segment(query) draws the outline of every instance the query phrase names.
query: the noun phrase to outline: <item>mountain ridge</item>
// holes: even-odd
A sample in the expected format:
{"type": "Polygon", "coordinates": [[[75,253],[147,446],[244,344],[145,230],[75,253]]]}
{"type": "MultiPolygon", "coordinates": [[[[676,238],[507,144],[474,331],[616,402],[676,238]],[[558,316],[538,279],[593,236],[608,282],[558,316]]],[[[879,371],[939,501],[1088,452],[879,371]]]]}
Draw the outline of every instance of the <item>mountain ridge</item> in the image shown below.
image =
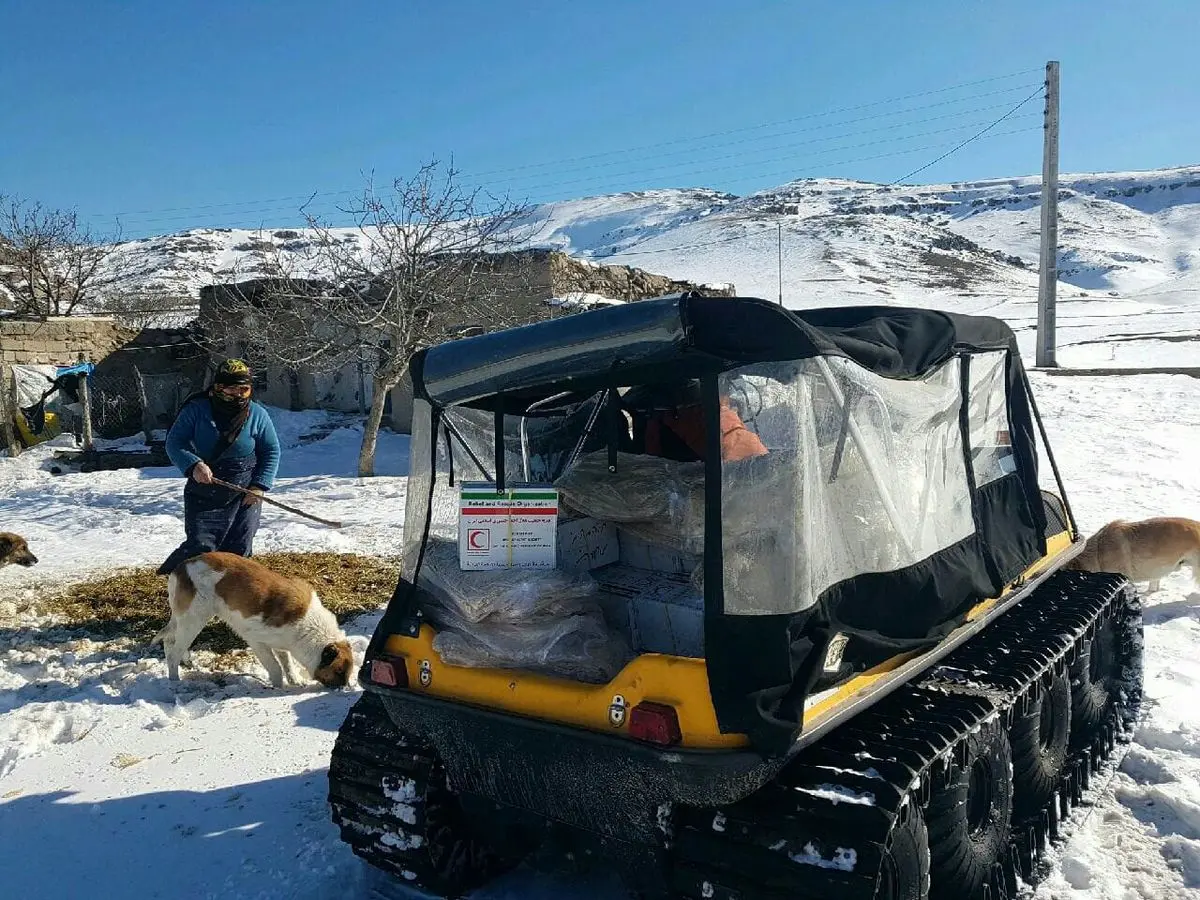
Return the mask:
{"type": "MultiPolygon", "coordinates": [[[[804,178],[742,196],[707,188],[668,188],[572,199],[539,205],[519,224],[526,245],[556,248],[578,258],[613,265],[628,265],[698,283],[733,283],[741,294],[777,299],[792,307],[866,302],[934,306],[1003,316],[1019,331],[1027,330],[1036,312],[1041,181],[1037,175],[923,185],[883,185],[838,178],[804,178]]],[[[1106,318],[1130,317],[1153,333],[1165,329],[1166,318],[1200,301],[1200,165],[1130,172],[1063,174],[1059,184],[1059,315],[1069,320],[1080,312],[1080,326],[1091,339],[1104,327],[1095,301],[1107,300],[1106,318]]],[[[302,270],[314,234],[303,228],[226,229],[198,228],[122,243],[112,259],[122,273],[118,289],[155,291],[187,309],[203,285],[261,275],[262,253],[276,254],[302,270]]],[[[356,228],[334,229],[339,240],[358,241],[356,228]]]]}

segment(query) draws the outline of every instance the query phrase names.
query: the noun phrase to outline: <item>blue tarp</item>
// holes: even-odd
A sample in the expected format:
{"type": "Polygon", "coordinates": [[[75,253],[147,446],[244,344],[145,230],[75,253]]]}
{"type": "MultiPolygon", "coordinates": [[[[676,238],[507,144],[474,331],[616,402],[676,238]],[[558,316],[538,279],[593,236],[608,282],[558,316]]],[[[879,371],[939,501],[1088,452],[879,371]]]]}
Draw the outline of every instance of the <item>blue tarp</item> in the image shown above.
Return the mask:
{"type": "Polygon", "coordinates": [[[95,365],[90,362],[84,362],[68,367],[59,367],[56,371],[56,378],[72,374],[85,373],[89,375],[93,373],[95,369],[95,365]]]}

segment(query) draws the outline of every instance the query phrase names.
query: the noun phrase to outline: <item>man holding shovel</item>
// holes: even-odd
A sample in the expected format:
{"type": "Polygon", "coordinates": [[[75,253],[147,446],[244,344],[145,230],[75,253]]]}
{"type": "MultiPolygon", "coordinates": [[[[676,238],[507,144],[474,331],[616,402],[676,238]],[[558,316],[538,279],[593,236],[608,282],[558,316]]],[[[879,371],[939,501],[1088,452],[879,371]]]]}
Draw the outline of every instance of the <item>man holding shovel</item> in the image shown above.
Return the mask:
{"type": "Polygon", "coordinates": [[[166,438],[166,451],[173,464],[188,478],[184,491],[185,540],[158,569],[159,574],[169,575],[182,561],[208,551],[224,551],[247,557],[252,555],[253,539],[260,521],[262,494],[273,486],[280,459],[280,445],[274,426],[265,408],[252,400],[251,371],[244,361],[230,358],[220,365],[211,388],[186,400],[166,438]]]}

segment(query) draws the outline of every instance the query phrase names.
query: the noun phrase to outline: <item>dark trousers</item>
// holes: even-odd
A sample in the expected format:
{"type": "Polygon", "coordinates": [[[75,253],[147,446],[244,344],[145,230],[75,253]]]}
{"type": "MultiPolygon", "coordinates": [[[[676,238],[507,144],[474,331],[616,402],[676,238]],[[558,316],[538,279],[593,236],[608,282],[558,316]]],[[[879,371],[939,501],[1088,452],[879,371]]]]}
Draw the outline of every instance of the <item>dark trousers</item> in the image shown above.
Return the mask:
{"type": "MultiPolygon", "coordinates": [[[[252,556],[254,537],[260,523],[261,504],[244,505],[245,496],[218,485],[202,485],[189,478],[184,491],[184,510],[185,540],[158,569],[159,574],[170,574],[181,562],[206,552],[223,551],[246,557],[252,556]]],[[[240,459],[220,460],[211,467],[215,476],[223,481],[243,487],[249,486],[256,462],[255,456],[240,459]]]]}

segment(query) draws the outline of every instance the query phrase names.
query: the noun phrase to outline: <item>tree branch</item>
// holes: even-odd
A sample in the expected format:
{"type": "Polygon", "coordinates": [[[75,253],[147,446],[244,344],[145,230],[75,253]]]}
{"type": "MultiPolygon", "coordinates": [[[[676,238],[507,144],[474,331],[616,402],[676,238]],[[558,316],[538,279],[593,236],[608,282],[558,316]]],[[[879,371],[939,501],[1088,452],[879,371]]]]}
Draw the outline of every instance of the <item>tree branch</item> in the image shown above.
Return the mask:
{"type": "MultiPolygon", "coordinates": [[[[432,160],[407,179],[395,179],[386,191],[377,191],[373,179],[342,211],[355,225],[340,229],[304,211],[313,239],[305,256],[284,262],[275,250],[266,250],[254,269],[270,278],[245,291],[227,291],[210,329],[216,342],[239,344],[256,360],[293,370],[330,371],[353,361],[365,361],[375,391],[390,391],[405,375],[410,357],[418,350],[467,332],[507,326],[520,319],[498,300],[504,292],[525,294],[517,285],[526,270],[528,256],[508,254],[529,236],[521,234],[520,223],[529,217],[528,207],[463,187],[454,167],[432,160]]],[[[363,440],[373,446],[383,405],[374,402],[363,440]]],[[[365,457],[360,469],[370,469],[365,457]]]]}

